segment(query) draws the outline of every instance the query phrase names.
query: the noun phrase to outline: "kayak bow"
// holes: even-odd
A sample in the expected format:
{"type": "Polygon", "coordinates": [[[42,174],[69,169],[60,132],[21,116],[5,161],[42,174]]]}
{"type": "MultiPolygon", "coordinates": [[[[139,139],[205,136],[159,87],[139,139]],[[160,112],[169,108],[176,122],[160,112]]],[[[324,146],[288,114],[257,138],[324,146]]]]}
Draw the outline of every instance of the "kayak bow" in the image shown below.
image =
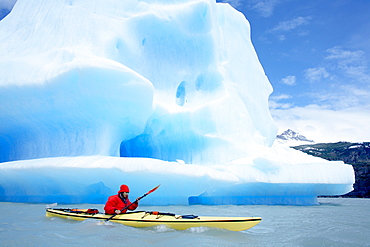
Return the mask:
{"type": "MultiPolygon", "coordinates": [[[[183,215],[177,215],[169,213],[138,211],[117,215],[109,221],[119,223],[129,226],[136,227],[150,227],[160,225],[166,225],[171,228],[179,230],[185,230],[194,227],[214,227],[221,228],[233,231],[241,231],[246,230],[260,223],[262,217],[215,217],[205,216],[183,215]]],[[[46,217],[58,217],[82,221],[86,219],[93,219],[106,221],[108,219],[113,215],[99,213],[95,210],[89,209],[56,209],[48,208],[46,211],[46,217]]]]}

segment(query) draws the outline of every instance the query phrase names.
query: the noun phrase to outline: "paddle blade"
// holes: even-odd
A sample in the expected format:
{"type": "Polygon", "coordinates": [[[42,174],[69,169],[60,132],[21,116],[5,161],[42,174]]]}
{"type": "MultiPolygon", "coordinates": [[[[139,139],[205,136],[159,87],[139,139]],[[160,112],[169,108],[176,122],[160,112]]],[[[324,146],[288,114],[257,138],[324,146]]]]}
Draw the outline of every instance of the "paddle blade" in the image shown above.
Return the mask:
{"type": "Polygon", "coordinates": [[[54,204],[49,204],[44,207],[47,209],[48,209],[52,208],[57,207],[58,204],[56,203],[52,203],[54,204]]]}
{"type": "Polygon", "coordinates": [[[157,190],[157,188],[161,185],[159,185],[157,186],[148,192],[146,193],[149,194],[153,192],[156,190],[157,190]]]}

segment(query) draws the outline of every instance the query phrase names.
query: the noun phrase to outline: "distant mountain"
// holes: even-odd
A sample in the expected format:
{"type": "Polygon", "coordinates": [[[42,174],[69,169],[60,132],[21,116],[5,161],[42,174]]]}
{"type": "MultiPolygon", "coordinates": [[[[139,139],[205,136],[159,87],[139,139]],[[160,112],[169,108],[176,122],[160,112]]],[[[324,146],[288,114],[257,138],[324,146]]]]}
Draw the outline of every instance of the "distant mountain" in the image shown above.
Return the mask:
{"type": "Polygon", "coordinates": [[[335,143],[322,143],[305,145],[293,146],[292,148],[296,149],[311,155],[329,160],[341,160],[347,164],[351,164],[354,168],[356,181],[354,185],[354,191],[353,191],[343,196],[346,197],[359,197],[370,198],[370,142],[357,143],[345,142],[339,142],[335,143]]]}
{"type": "Polygon", "coordinates": [[[310,140],[304,136],[290,129],[288,129],[281,134],[276,136],[276,140],[278,144],[283,144],[291,146],[294,146],[304,144],[311,144],[316,143],[312,140],[310,140]]]}
{"type": "Polygon", "coordinates": [[[317,157],[333,161],[336,160],[340,160],[347,164],[349,164],[353,166],[355,174],[355,182],[353,191],[343,196],[344,197],[353,197],[370,198],[370,142],[356,143],[347,142],[327,143],[316,143],[312,140],[310,140],[304,136],[290,129],[288,129],[276,137],[276,144],[281,145],[289,146],[295,149],[317,157]]]}

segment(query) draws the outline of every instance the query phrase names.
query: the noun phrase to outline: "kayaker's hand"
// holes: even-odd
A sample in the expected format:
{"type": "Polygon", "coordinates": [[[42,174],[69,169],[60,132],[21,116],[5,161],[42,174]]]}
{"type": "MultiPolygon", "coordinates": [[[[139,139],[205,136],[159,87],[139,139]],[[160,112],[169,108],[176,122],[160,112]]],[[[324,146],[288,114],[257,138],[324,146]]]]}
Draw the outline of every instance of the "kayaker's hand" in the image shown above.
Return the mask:
{"type": "Polygon", "coordinates": [[[116,214],[120,214],[122,212],[120,210],[116,209],[115,212],[116,214]]]}

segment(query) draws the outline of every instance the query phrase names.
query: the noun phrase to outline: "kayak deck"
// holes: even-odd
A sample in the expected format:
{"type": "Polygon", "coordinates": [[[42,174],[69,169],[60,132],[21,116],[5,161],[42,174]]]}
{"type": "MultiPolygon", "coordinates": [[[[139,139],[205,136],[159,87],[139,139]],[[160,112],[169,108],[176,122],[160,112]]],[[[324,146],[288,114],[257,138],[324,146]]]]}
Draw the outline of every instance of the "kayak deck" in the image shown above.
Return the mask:
{"type": "MultiPolygon", "coordinates": [[[[135,227],[150,227],[160,225],[166,225],[171,228],[179,230],[185,230],[194,227],[214,227],[221,228],[233,231],[241,231],[246,230],[260,223],[262,217],[215,217],[205,216],[183,215],[177,215],[170,213],[166,213],[142,211],[135,211],[117,215],[110,219],[109,221],[135,227]]],[[[46,211],[46,217],[58,217],[82,221],[87,219],[108,220],[112,215],[100,213],[96,210],[92,213],[91,209],[54,209],[48,208],[46,211]]]]}

